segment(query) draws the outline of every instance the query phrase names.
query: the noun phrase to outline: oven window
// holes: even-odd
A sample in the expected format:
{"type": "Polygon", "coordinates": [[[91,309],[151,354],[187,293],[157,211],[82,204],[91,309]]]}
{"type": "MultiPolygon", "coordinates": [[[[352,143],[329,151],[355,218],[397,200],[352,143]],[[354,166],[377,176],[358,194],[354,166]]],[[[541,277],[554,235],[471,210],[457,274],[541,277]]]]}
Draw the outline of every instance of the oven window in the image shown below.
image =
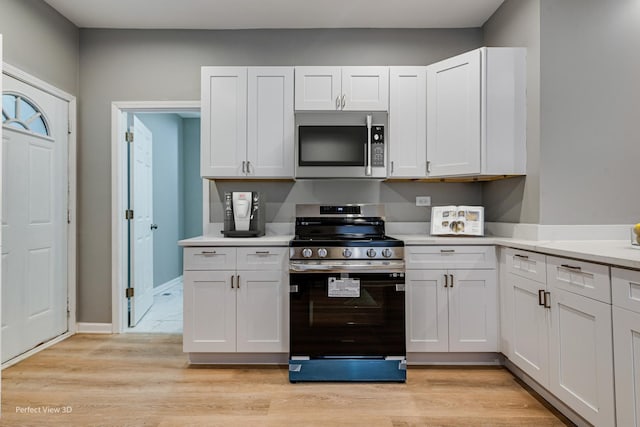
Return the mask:
{"type": "Polygon", "coordinates": [[[299,126],[299,166],[364,166],[367,140],[367,128],[363,126],[299,126]]]}
{"type": "Polygon", "coordinates": [[[396,285],[404,285],[404,278],[386,273],[370,273],[348,274],[349,278],[359,280],[360,286],[359,296],[329,297],[328,292],[329,277],[337,277],[329,273],[315,273],[313,274],[291,274],[291,285],[297,285],[298,292],[291,293],[290,306],[290,345],[291,355],[317,357],[363,356],[370,357],[405,354],[405,292],[396,285]]]}

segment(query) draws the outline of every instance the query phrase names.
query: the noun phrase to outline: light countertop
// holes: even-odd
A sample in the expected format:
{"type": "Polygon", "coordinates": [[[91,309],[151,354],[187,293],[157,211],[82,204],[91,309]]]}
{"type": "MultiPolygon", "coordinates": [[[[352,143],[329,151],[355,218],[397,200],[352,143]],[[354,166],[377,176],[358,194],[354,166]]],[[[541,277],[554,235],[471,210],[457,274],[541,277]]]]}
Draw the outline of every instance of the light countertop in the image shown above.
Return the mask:
{"type": "MultiPolygon", "coordinates": [[[[391,236],[404,241],[406,246],[429,245],[497,245],[538,252],[547,254],[636,269],[640,269],[640,247],[632,247],[630,240],[578,240],[548,241],[526,240],[494,236],[476,237],[444,237],[425,234],[392,234],[391,236]]],[[[220,236],[201,236],[179,241],[179,246],[287,246],[293,235],[269,235],[255,238],[228,238],[220,236]]]]}

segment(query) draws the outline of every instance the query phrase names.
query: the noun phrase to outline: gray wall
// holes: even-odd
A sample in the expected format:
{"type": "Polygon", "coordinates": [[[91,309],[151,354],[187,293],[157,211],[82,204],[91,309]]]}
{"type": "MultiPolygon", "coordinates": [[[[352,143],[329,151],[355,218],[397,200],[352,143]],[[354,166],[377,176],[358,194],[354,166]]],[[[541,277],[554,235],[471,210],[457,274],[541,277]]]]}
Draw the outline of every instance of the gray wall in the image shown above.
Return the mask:
{"type": "MultiPolygon", "coordinates": [[[[93,30],[83,29],[80,33],[80,89],[82,106],[80,139],[84,148],[79,154],[81,188],[79,206],[81,219],[79,233],[79,283],[78,320],[82,322],[111,322],[111,278],[110,133],[110,105],[112,101],[169,99],[174,100],[195,100],[200,98],[199,85],[201,65],[311,65],[326,64],[349,65],[411,65],[428,64],[483,45],[481,29],[429,30],[270,30],[215,31],[93,30]]],[[[335,187],[331,194],[348,199],[341,187],[335,187]]],[[[393,216],[410,221],[416,214],[393,216]]],[[[288,199],[293,203],[298,197],[288,199]]]]}
{"type": "Polygon", "coordinates": [[[153,233],[153,259],[154,287],[159,286],[182,275],[182,251],[176,242],[184,237],[184,199],[183,168],[183,123],[182,118],[175,114],[164,114],[151,113],[137,115],[153,134],[153,222],[159,226],[153,233]]]}
{"type": "Polygon", "coordinates": [[[0,0],[0,34],[3,34],[3,51],[4,61],[73,95],[78,96],[79,78],[79,29],[42,0],[0,0]]]}
{"type": "Polygon", "coordinates": [[[183,238],[192,238],[203,234],[203,208],[202,179],[200,175],[200,119],[192,118],[187,119],[183,119],[183,156],[184,161],[183,174],[184,214],[184,233],[183,238]]]}
{"type": "Polygon", "coordinates": [[[541,91],[540,224],[616,224],[637,222],[640,217],[640,201],[637,188],[640,181],[640,85],[640,2],[636,0],[565,0],[561,1],[541,0],[541,91]]]}
{"type": "Polygon", "coordinates": [[[527,47],[527,127],[526,131],[527,143],[527,173],[526,177],[483,183],[482,197],[485,208],[485,219],[489,221],[538,223],[540,218],[540,53],[540,0],[507,0],[484,25],[484,45],[489,46],[527,47]]]}

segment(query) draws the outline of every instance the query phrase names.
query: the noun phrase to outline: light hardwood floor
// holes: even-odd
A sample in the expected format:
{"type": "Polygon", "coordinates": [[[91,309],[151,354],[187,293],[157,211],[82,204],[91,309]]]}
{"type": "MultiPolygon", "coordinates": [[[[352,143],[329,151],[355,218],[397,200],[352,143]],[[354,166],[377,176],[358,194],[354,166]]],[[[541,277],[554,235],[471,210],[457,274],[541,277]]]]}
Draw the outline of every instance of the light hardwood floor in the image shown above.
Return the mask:
{"type": "Polygon", "coordinates": [[[289,383],[286,367],[190,367],[183,352],[180,335],[121,334],[117,335],[77,335],[3,371],[1,425],[14,426],[143,426],[484,426],[561,426],[570,424],[556,416],[517,382],[509,372],[501,368],[409,368],[407,384],[373,383],[289,383]],[[47,409],[61,413],[44,413],[47,409]]]}

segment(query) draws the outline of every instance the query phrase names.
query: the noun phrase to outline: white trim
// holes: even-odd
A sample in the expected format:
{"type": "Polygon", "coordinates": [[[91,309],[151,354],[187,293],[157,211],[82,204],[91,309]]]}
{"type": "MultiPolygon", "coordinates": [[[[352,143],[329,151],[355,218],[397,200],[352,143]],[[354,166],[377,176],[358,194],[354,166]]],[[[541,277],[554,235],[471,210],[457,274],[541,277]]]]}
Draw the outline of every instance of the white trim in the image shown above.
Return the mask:
{"type": "Polygon", "coordinates": [[[163,284],[158,286],[153,289],[154,296],[157,295],[164,293],[166,290],[176,285],[181,284],[183,280],[183,276],[181,275],[169,281],[168,281],[163,284]]]}
{"type": "Polygon", "coordinates": [[[124,175],[126,158],[124,146],[120,137],[126,129],[126,122],[123,128],[120,119],[123,113],[130,112],[155,112],[200,111],[200,101],[120,101],[112,102],[111,113],[111,149],[112,229],[112,329],[112,333],[123,333],[127,327],[127,312],[122,308],[126,306],[125,293],[127,268],[126,264],[128,248],[126,244],[126,222],[123,215],[125,206],[126,188],[126,182],[124,175]]]}
{"type": "MultiPolygon", "coordinates": [[[[68,304],[67,331],[71,334],[76,332],[77,300],[77,210],[77,102],[76,97],[10,64],[3,62],[1,70],[2,74],[12,77],[30,86],[68,102],[68,152],[68,207],[70,218],[67,229],[67,296],[68,304]]],[[[50,341],[36,348],[48,345],[50,341]]],[[[59,338],[55,338],[51,341],[55,341],[59,338]]]]}
{"type": "Polygon", "coordinates": [[[65,340],[70,337],[75,333],[67,332],[54,338],[32,349],[13,358],[2,364],[1,369],[3,370],[16,364],[60,342],[65,340]]]}
{"type": "Polygon", "coordinates": [[[78,322],[76,326],[76,333],[81,334],[79,333],[92,334],[112,334],[112,323],[100,323],[82,322],[78,322]]]}

